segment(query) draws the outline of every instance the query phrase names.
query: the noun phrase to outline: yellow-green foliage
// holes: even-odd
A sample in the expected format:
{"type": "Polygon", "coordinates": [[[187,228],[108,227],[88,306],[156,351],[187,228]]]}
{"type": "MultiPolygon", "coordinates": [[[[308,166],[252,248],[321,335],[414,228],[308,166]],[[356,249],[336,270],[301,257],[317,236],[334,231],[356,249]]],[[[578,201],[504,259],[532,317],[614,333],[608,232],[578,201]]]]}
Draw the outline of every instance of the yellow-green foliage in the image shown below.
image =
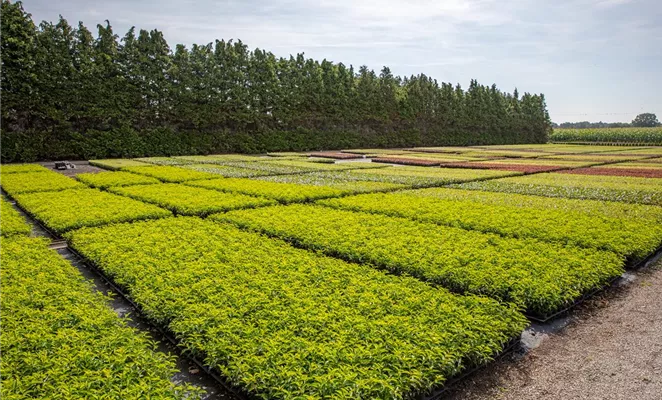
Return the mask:
{"type": "Polygon", "coordinates": [[[0,201],[0,235],[7,237],[17,235],[29,235],[31,232],[31,228],[20,213],[16,210],[3,198],[0,201]]]}
{"type": "Polygon", "coordinates": [[[543,152],[523,151],[488,149],[474,148],[472,151],[464,153],[461,155],[466,156],[488,158],[498,157],[517,158],[534,158],[545,155],[547,154],[543,152]]]}
{"type": "Polygon", "coordinates": [[[94,289],[73,266],[47,247],[47,240],[34,238],[3,238],[1,247],[2,265],[0,271],[2,283],[2,334],[0,338],[2,386],[1,397],[6,400],[34,398],[47,399],[134,399],[143,398],[174,399],[197,398],[196,392],[191,392],[189,386],[172,384],[169,379],[176,371],[173,357],[157,351],[154,345],[145,334],[131,328],[108,307],[109,298],[94,289]]]}
{"type": "Polygon", "coordinates": [[[43,166],[38,164],[2,164],[0,167],[0,173],[4,174],[8,174],[28,172],[46,172],[50,170],[43,166]]]}
{"type": "Polygon", "coordinates": [[[115,172],[87,173],[78,174],[76,178],[80,181],[92,187],[105,189],[106,188],[117,186],[125,186],[161,183],[158,179],[150,177],[122,171],[115,172]]]}
{"type": "Polygon", "coordinates": [[[555,199],[542,197],[440,188],[425,189],[386,194],[374,194],[325,200],[320,203],[331,207],[404,217],[415,220],[499,234],[510,237],[530,237],[552,242],[566,243],[586,247],[608,250],[636,259],[644,258],[662,244],[662,208],[655,207],[591,201],[593,209],[582,211],[588,207],[581,204],[584,200],[555,199]]]}
{"type": "Polygon", "coordinates": [[[125,187],[118,187],[110,188],[109,191],[139,200],[155,204],[183,215],[206,215],[210,213],[243,208],[251,208],[259,206],[276,204],[272,200],[235,193],[224,193],[214,190],[210,190],[197,187],[191,187],[178,184],[156,184],[125,187]]]}
{"type": "Polygon", "coordinates": [[[123,168],[121,170],[142,175],[153,177],[165,182],[173,183],[177,183],[191,180],[204,179],[209,179],[218,178],[218,176],[214,174],[182,168],[174,166],[139,166],[137,167],[129,167],[123,168]]]}
{"type": "Polygon", "coordinates": [[[26,193],[52,191],[58,191],[68,189],[85,188],[85,185],[73,179],[56,172],[48,171],[44,172],[31,172],[7,174],[3,174],[0,179],[0,183],[3,189],[9,194],[13,196],[22,193],[26,193]]]}
{"type": "Polygon", "coordinates": [[[361,154],[369,156],[385,155],[386,154],[406,154],[411,153],[407,150],[395,149],[350,149],[341,151],[345,153],[356,154],[361,154]]]}
{"type": "Polygon", "coordinates": [[[388,154],[384,155],[380,155],[380,157],[396,158],[409,159],[413,158],[416,159],[423,159],[444,162],[456,162],[473,161],[484,160],[484,157],[466,156],[460,154],[450,153],[417,153],[413,152],[410,154],[392,155],[388,154]]]}
{"type": "Polygon", "coordinates": [[[146,157],[144,158],[136,158],[135,160],[149,164],[162,165],[166,166],[171,165],[183,165],[192,163],[191,161],[185,160],[181,158],[169,157],[146,157]]]}
{"type": "Polygon", "coordinates": [[[527,323],[515,310],[486,298],[456,295],[430,286],[409,277],[388,275],[363,265],[355,265],[291,247],[282,242],[224,224],[187,217],[79,230],[66,235],[72,245],[124,288],[154,323],[167,325],[189,352],[205,356],[204,361],[231,382],[257,397],[267,399],[378,399],[410,398],[442,383],[468,366],[489,361],[511,337],[518,336],[527,323]]]}
{"type": "Polygon", "coordinates": [[[456,187],[466,189],[516,193],[552,197],[558,197],[601,200],[657,205],[662,205],[662,178],[647,178],[553,173],[544,173],[518,177],[514,177],[478,182],[465,183],[456,187]]]}
{"type": "Polygon", "coordinates": [[[174,157],[174,159],[179,160],[190,163],[215,164],[222,164],[234,162],[250,162],[263,160],[268,158],[255,156],[239,154],[224,154],[222,155],[194,156],[182,156],[174,157]]]}
{"type": "Polygon", "coordinates": [[[259,171],[269,175],[286,174],[295,174],[315,172],[316,169],[306,167],[278,164],[272,161],[257,162],[239,161],[229,161],[222,164],[225,165],[245,169],[249,169],[259,171]]]}
{"type": "Polygon", "coordinates": [[[118,170],[125,167],[140,166],[147,166],[151,164],[148,163],[131,159],[101,159],[99,160],[90,160],[89,163],[91,165],[110,170],[118,170]]]}
{"type": "Polygon", "coordinates": [[[218,164],[189,164],[181,167],[183,168],[214,174],[225,177],[242,178],[272,175],[267,171],[262,171],[253,169],[236,167],[218,164]]]}
{"type": "Polygon", "coordinates": [[[311,173],[307,174],[270,176],[257,178],[259,180],[273,182],[289,183],[319,186],[326,186],[344,191],[348,193],[358,193],[379,191],[397,189],[406,187],[405,185],[393,183],[372,181],[360,181],[344,179],[336,174],[322,173],[311,173]]]}
{"type": "Polygon", "coordinates": [[[327,163],[313,162],[301,160],[284,160],[275,158],[268,161],[268,164],[289,167],[299,168],[307,170],[328,171],[336,171],[369,168],[371,169],[376,168],[384,168],[387,166],[358,161],[348,161],[337,163],[327,163]]]}
{"type": "Polygon", "coordinates": [[[464,182],[481,179],[518,175],[522,173],[516,172],[495,170],[456,168],[408,167],[392,167],[377,169],[365,169],[340,172],[334,175],[342,179],[384,182],[401,184],[414,187],[437,186],[452,183],[464,182]]]}
{"type": "Polygon", "coordinates": [[[454,153],[458,154],[468,152],[475,149],[471,147],[451,147],[447,146],[445,147],[415,147],[408,150],[411,152],[422,152],[434,154],[435,153],[454,153]]]}
{"type": "Polygon", "coordinates": [[[291,152],[268,152],[267,155],[273,157],[304,157],[304,158],[308,157],[307,153],[291,152]]]}
{"type": "Polygon", "coordinates": [[[290,240],[301,246],[353,261],[370,263],[397,272],[403,272],[441,285],[455,291],[483,294],[503,300],[512,301],[534,314],[544,315],[555,311],[571,303],[589,291],[602,287],[605,283],[623,272],[624,259],[612,252],[574,247],[530,239],[503,238],[497,235],[414,221],[409,219],[333,209],[314,205],[289,205],[237,211],[209,216],[213,219],[232,222],[240,226],[290,240]]]}
{"type": "Polygon", "coordinates": [[[210,189],[247,194],[275,199],[281,202],[299,202],[322,198],[339,196],[347,192],[341,190],[329,187],[287,183],[270,182],[258,180],[235,178],[228,178],[224,179],[220,179],[188,182],[187,185],[210,189]]]}
{"type": "Polygon", "coordinates": [[[16,201],[24,209],[55,232],[61,232],[86,226],[97,226],[112,223],[172,216],[170,212],[159,207],[124,197],[94,189],[75,189],[56,192],[26,193],[15,196],[16,201]]]}

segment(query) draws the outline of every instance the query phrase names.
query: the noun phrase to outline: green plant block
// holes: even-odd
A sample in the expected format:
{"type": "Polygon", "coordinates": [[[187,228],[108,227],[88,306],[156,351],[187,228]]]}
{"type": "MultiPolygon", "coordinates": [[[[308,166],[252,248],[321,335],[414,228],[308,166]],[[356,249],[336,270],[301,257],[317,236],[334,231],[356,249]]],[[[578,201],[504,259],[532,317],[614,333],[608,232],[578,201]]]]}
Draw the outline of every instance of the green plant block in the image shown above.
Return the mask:
{"type": "Polygon", "coordinates": [[[218,176],[214,174],[182,168],[174,166],[139,166],[135,167],[126,167],[121,169],[124,171],[155,178],[161,181],[171,183],[178,183],[191,180],[206,179],[211,179],[218,178],[218,176]]]}
{"type": "Polygon", "coordinates": [[[540,196],[598,200],[631,203],[648,204],[662,206],[662,178],[647,178],[616,176],[582,175],[576,174],[546,173],[518,177],[511,177],[481,182],[472,182],[454,186],[461,189],[527,194],[540,196]]]}
{"type": "Polygon", "coordinates": [[[31,232],[31,227],[17,210],[12,207],[4,198],[0,200],[0,235],[4,237],[9,237],[17,235],[29,235],[31,232]]]}
{"type": "Polygon", "coordinates": [[[189,217],[78,230],[66,235],[71,245],[125,289],[153,323],[164,325],[179,338],[183,349],[204,358],[204,362],[232,383],[257,398],[270,399],[317,398],[339,399],[412,398],[444,383],[451,377],[471,367],[491,360],[511,338],[518,336],[528,323],[514,308],[483,297],[455,295],[408,277],[388,275],[364,265],[356,265],[291,247],[284,242],[241,230],[230,225],[189,217]]]}
{"type": "Polygon", "coordinates": [[[105,169],[112,170],[118,170],[125,167],[142,166],[148,166],[152,164],[132,159],[100,159],[98,160],[89,160],[90,165],[105,169]]]}
{"type": "Polygon", "coordinates": [[[58,233],[86,226],[96,226],[113,223],[147,219],[162,218],[172,216],[171,212],[150,204],[94,189],[74,189],[57,192],[27,193],[14,196],[17,203],[24,209],[50,229],[58,233]]]}
{"type": "MultiPolygon", "coordinates": [[[[272,200],[235,193],[226,193],[195,187],[191,187],[178,184],[156,184],[125,187],[114,187],[108,190],[114,193],[157,205],[183,215],[198,215],[203,216],[211,213],[244,208],[250,208],[276,204],[272,200]]],[[[197,182],[209,182],[207,181],[193,181],[197,182]]]]}
{"type": "Polygon", "coordinates": [[[54,251],[47,248],[48,241],[40,238],[2,238],[1,258],[2,301],[0,305],[2,316],[2,333],[0,340],[2,385],[1,392],[2,399],[23,399],[30,398],[53,399],[193,399],[200,398],[202,393],[188,385],[172,383],[171,378],[177,371],[174,358],[156,350],[156,346],[145,333],[132,328],[109,307],[110,297],[100,293],[70,264],[54,251]]]}
{"type": "Polygon", "coordinates": [[[122,171],[118,171],[116,172],[86,173],[76,175],[76,179],[86,184],[91,187],[104,189],[117,186],[126,186],[148,184],[156,184],[161,182],[158,179],[150,177],[122,171]]]}
{"type": "Polygon", "coordinates": [[[0,164],[0,174],[9,174],[31,172],[51,172],[48,168],[38,164],[0,164]]]}
{"type": "Polygon", "coordinates": [[[347,192],[339,189],[329,187],[288,183],[270,182],[258,180],[235,178],[220,179],[187,182],[187,185],[227,192],[240,193],[274,199],[284,203],[308,201],[316,199],[341,196],[347,192]]]}
{"type": "Polygon", "coordinates": [[[550,242],[566,243],[582,247],[610,250],[634,260],[645,258],[662,244],[662,208],[657,207],[593,201],[575,200],[442,188],[433,188],[385,194],[381,193],[324,200],[317,203],[330,207],[403,217],[419,221],[428,222],[517,238],[528,237],[550,242]]]}
{"type": "Polygon", "coordinates": [[[352,261],[371,264],[398,273],[404,273],[445,287],[456,292],[480,294],[515,303],[532,314],[543,316],[569,305],[588,292],[602,287],[613,278],[623,274],[624,257],[608,251],[582,248],[530,239],[503,238],[497,235],[414,221],[403,218],[333,209],[315,205],[289,205],[237,211],[210,216],[211,219],[233,223],[240,227],[257,231],[288,240],[300,246],[352,261]]]}
{"type": "Polygon", "coordinates": [[[24,193],[55,191],[60,191],[69,189],[86,188],[85,185],[73,179],[56,172],[48,171],[46,172],[30,172],[7,174],[3,174],[0,184],[5,191],[12,196],[24,193]]]}

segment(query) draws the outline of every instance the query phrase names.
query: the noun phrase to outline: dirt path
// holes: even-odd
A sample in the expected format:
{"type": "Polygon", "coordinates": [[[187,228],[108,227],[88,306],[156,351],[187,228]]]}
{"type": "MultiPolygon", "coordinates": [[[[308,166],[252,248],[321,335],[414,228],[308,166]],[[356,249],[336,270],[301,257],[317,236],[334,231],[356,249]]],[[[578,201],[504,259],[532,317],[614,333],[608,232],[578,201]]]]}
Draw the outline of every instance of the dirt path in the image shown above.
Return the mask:
{"type": "Polygon", "coordinates": [[[522,399],[597,399],[662,400],[662,260],[658,260],[654,266],[637,272],[634,282],[620,288],[615,288],[589,302],[574,314],[569,325],[558,333],[551,336],[523,357],[511,356],[499,361],[465,381],[448,395],[451,400],[522,399]]]}

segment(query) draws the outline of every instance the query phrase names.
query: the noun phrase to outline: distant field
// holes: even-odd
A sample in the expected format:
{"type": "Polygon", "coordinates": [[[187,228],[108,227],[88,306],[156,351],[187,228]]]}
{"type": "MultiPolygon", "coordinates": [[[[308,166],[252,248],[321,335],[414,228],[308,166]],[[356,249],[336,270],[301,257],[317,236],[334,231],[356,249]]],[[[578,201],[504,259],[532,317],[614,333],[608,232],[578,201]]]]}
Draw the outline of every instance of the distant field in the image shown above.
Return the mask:
{"type": "Polygon", "coordinates": [[[555,129],[549,140],[554,143],[589,143],[604,144],[617,143],[621,144],[626,143],[636,145],[646,144],[655,145],[662,145],[662,127],[655,127],[651,128],[602,128],[580,129],[555,129]]]}

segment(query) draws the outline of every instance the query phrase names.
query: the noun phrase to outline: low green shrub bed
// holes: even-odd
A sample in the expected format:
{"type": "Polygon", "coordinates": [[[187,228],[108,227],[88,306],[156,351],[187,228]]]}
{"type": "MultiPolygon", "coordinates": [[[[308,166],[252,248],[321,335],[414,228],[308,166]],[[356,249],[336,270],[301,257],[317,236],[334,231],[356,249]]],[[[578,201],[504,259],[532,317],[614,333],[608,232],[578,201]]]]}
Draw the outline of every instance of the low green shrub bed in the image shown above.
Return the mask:
{"type": "Polygon", "coordinates": [[[186,350],[200,357],[229,381],[257,397],[266,399],[319,398],[355,399],[394,398],[412,398],[444,383],[469,367],[491,360],[510,339],[520,334],[528,322],[513,308],[483,297],[455,295],[408,277],[396,277],[362,265],[354,265],[292,247],[283,242],[240,230],[230,225],[188,217],[78,230],[66,235],[71,245],[100,268],[127,291],[151,321],[164,325],[178,337],[186,350]]]}
{"type": "Polygon", "coordinates": [[[154,398],[163,399],[198,399],[198,391],[185,385],[171,383],[170,378],[177,372],[173,357],[157,351],[155,345],[145,334],[130,327],[108,306],[110,298],[95,290],[75,268],[54,251],[47,249],[47,240],[35,238],[3,238],[1,247],[2,267],[0,273],[2,284],[2,301],[0,305],[2,316],[2,334],[0,338],[2,386],[1,393],[3,399],[39,398],[44,399],[123,399],[154,398]]]}
{"type": "Polygon", "coordinates": [[[239,226],[289,240],[301,246],[352,261],[372,264],[399,273],[405,273],[446,287],[454,291],[488,295],[504,301],[512,301],[530,313],[542,316],[567,306],[586,293],[600,287],[623,272],[624,258],[612,252],[544,242],[532,239],[517,239],[389,216],[340,210],[314,205],[290,205],[238,211],[209,216],[215,220],[231,222],[239,226]]]}

